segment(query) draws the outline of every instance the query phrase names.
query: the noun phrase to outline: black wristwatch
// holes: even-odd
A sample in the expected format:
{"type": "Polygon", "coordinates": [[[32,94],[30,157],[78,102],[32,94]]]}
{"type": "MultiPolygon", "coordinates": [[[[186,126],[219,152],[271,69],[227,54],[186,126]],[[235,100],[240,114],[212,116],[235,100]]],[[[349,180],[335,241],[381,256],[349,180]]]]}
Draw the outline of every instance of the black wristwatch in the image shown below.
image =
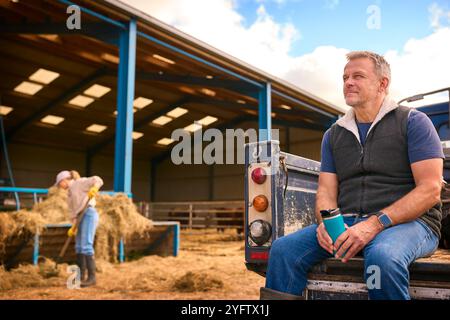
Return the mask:
{"type": "Polygon", "coordinates": [[[383,212],[381,211],[380,211],[375,214],[377,216],[378,220],[384,228],[385,229],[391,227],[393,223],[389,216],[383,212]]]}

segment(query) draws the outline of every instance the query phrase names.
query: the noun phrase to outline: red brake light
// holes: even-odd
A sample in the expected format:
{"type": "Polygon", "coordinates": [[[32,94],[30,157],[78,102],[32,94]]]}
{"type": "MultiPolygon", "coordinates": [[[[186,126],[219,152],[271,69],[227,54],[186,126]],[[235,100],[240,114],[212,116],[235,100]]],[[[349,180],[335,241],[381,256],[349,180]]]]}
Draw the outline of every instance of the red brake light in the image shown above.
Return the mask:
{"type": "Polygon", "coordinates": [[[253,181],[258,184],[262,184],[265,182],[266,178],[266,173],[264,169],[260,167],[258,168],[256,168],[252,171],[251,176],[253,181]]]}
{"type": "Polygon", "coordinates": [[[269,252],[268,251],[264,251],[262,252],[251,252],[250,255],[250,259],[259,260],[268,260],[269,256],[269,252]]]}

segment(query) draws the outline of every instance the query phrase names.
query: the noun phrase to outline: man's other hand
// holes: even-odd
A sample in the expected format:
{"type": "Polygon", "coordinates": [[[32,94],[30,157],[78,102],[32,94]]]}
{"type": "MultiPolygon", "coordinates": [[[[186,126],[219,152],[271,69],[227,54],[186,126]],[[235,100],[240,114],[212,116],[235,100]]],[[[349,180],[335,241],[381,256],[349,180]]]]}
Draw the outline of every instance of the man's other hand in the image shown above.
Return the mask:
{"type": "Polygon", "coordinates": [[[379,222],[377,217],[373,216],[366,220],[356,224],[349,228],[343,233],[338,237],[334,245],[334,250],[337,250],[335,257],[342,260],[342,262],[346,263],[352,258],[370,242],[377,234],[383,230],[383,228],[379,222]]]}

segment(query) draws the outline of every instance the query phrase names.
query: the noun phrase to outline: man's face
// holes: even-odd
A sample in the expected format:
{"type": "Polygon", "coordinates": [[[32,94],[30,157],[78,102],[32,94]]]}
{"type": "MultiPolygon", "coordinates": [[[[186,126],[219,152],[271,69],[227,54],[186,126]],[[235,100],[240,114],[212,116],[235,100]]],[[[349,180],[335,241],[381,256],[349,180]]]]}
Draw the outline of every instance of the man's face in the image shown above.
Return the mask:
{"type": "Polygon", "coordinates": [[[343,82],[344,86],[343,88],[346,104],[350,106],[355,107],[365,104],[366,102],[375,100],[378,96],[381,82],[375,70],[374,62],[368,58],[359,58],[349,61],[344,69],[343,82]]]}

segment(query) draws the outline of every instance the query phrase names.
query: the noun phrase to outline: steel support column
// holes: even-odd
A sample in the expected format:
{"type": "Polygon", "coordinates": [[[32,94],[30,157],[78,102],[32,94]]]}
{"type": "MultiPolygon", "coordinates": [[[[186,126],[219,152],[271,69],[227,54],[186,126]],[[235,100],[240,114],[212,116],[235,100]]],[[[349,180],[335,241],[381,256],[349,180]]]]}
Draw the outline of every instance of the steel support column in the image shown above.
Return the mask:
{"type": "Polygon", "coordinates": [[[271,84],[266,82],[260,90],[259,95],[259,110],[258,115],[260,132],[259,133],[259,141],[271,140],[271,127],[272,129],[271,120],[271,84]]]}
{"type": "Polygon", "coordinates": [[[121,31],[119,43],[119,49],[120,61],[118,70],[117,97],[117,110],[115,152],[114,175],[114,192],[122,192],[131,193],[132,167],[132,146],[133,142],[132,138],[133,124],[133,107],[135,83],[136,44],[136,35],[137,29],[136,20],[132,19],[128,24],[127,30],[121,31]]]}

